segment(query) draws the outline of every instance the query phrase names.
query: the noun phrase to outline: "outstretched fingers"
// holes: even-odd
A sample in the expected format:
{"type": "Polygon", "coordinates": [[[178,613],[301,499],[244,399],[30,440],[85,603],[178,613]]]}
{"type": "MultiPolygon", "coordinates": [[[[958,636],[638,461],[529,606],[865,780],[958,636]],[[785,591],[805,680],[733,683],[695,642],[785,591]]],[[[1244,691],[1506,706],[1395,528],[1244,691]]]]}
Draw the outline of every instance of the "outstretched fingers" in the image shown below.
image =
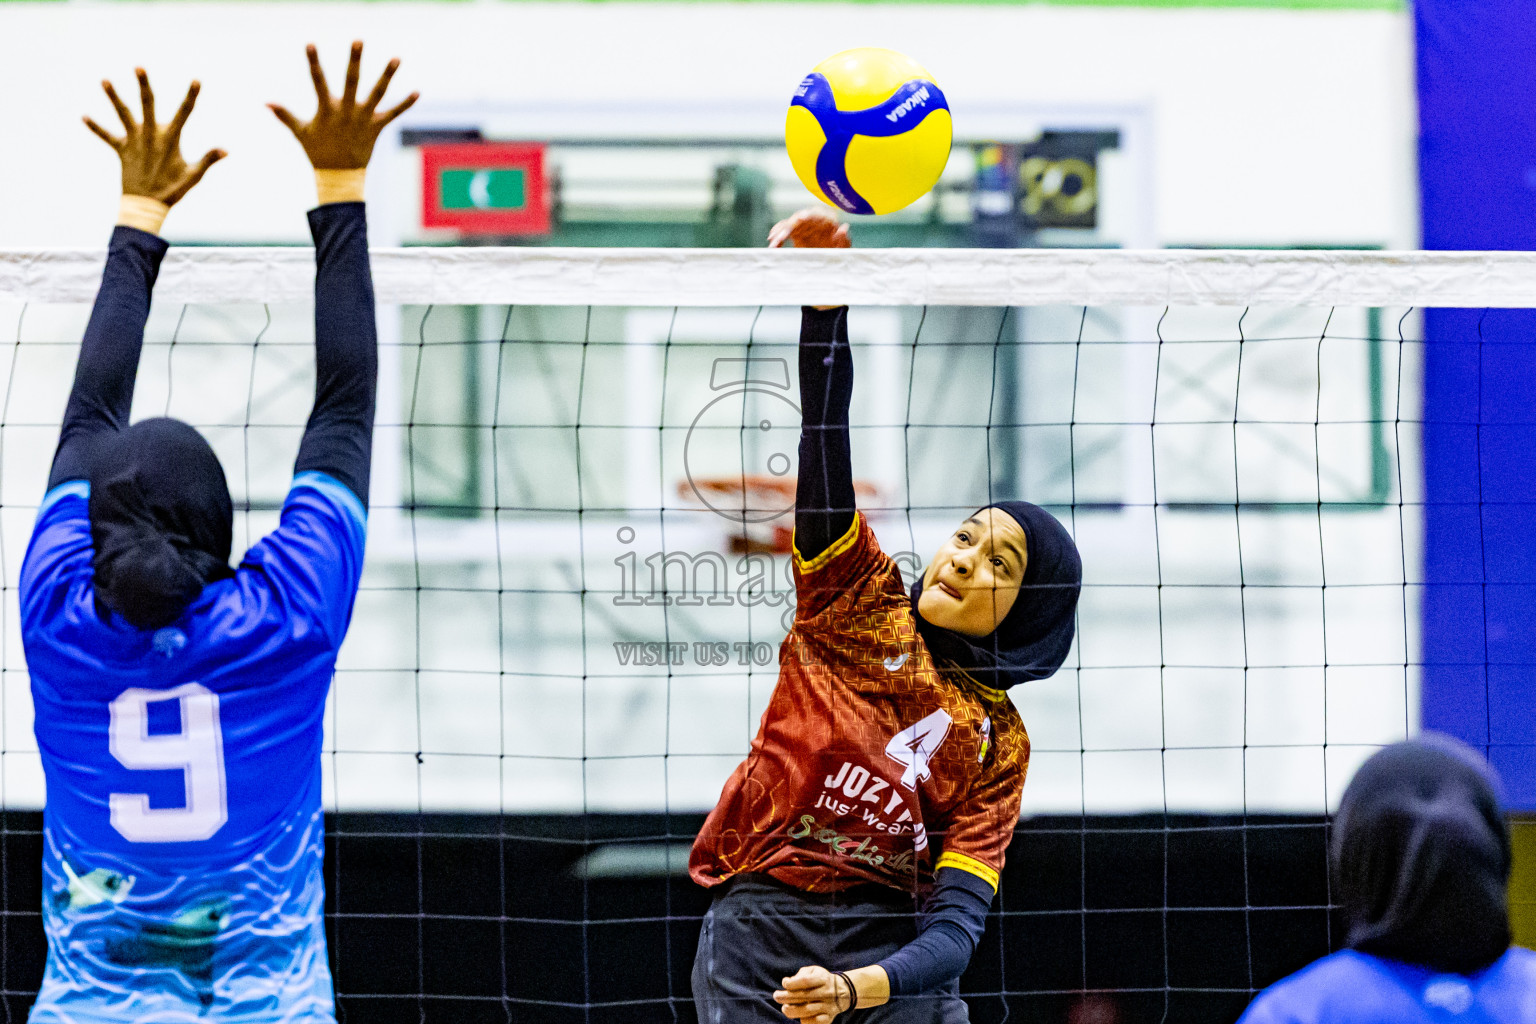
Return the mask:
{"type": "Polygon", "coordinates": [[[103,128],[87,115],[83,119],[86,126],[95,134],[115,150],[119,150],[122,144],[122,140],[112,135],[103,128]]]}
{"type": "Polygon", "coordinates": [[[207,152],[186,174],[167,197],[163,200],[168,205],[173,205],[186,195],[189,191],[199,183],[209,168],[227,155],[225,151],[218,149],[214,149],[207,152]]]}
{"type": "Polygon", "coordinates": [[[138,122],[110,81],[104,80],[102,86],[124,128],[123,136],[115,136],[91,117],[84,117],[83,122],[90,131],[116,151],[121,163],[121,186],[124,195],[151,197],[172,206],[201,180],[208,168],[226,155],[222,149],[210,150],[192,167],[182,159],[180,147],[183,130],[195,106],[201,90],[200,81],[191,81],[172,118],[165,124],[157,123],[155,97],[145,68],[134,68],[142,111],[142,120],[138,122]]]}
{"type": "Polygon", "coordinates": [[[331,99],[326,78],[320,63],[317,49],[314,44],[309,44],[306,49],[311,75],[319,104],[319,108],[323,111],[331,108],[331,99]]]}
{"type": "Polygon", "coordinates": [[[142,125],[148,131],[152,131],[156,123],[155,116],[155,102],[153,92],[150,85],[147,73],[144,68],[135,68],[139,85],[142,113],[142,125]]]}
{"type": "Polygon", "coordinates": [[[398,57],[389,61],[369,95],[364,105],[366,110],[371,112],[376,109],[379,104],[383,99],[389,84],[400,64],[398,57]]]}
{"type": "Polygon", "coordinates": [[[287,108],[275,103],[267,104],[273,113],[298,139],[313,167],[323,169],[365,168],[378,136],[384,127],[411,107],[419,97],[415,92],[385,112],[378,109],[400,64],[398,59],[390,60],[370,90],[363,96],[359,96],[363,43],[355,40],[351,45],[342,94],[336,97],[331,96],[321,67],[316,47],[312,43],[306,49],[320,107],[314,117],[306,121],[294,116],[287,108]]]}
{"type": "Polygon", "coordinates": [[[167,138],[172,148],[178,144],[183,127],[195,106],[196,100],[200,92],[200,83],[197,79],[190,83],[187,93],[167,129],[167,138]]]}
{"type": "Polygon", "coordinates": [[[360,72],[363,43],[359,40],[352,43],[341,103],[342,108],[349,110],[355,106],[358,87],[360,79],[360,72]]]}
{"type": "Polygon", "coordinates": [[[137,127],[129,109],[117,93],[110,80],[103,80],[102,85],[105,92],[111,102],[123,125],[126,132],[132,133],[137,127]]]}
{"type": "Polygon", "coordinates": [[[282,123],[293,133],[298,134],[302,128],[302,122],[283,106],[269,102],[268,107],[278,119],[282,123]]]}
{"type": "Polygon", "coordinates": [[[378,124],[380,128],[388,124],[398,117],[417,102],[420,96],[419,92],[413,92],[400,103],[383,114],[378,124]]]}

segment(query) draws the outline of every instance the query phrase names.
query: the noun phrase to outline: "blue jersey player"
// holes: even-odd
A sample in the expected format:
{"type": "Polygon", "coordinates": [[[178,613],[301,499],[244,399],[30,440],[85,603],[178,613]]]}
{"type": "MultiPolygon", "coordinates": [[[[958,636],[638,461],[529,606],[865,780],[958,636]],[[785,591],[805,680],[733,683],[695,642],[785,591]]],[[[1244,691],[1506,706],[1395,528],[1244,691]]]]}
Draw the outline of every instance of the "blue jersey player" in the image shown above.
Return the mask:
{"type": "Polygon", "coordinates": [[[139,121],[106,83],[125,132],[120,138],[87,121],[120,155],[124,198],[100,289],[84,339],[48,486],[21,574],[22,625],[46,784],[43,920],[48,943],[46,974],[30,1018],[33,1022],[333,1021],[333,997],[323,928],[321,750],[323,709],[337,653],[347,630],[363,561],[377,357],[362,181],[375,138],[416,96],[385,112],[377,109],[398,62],[392,61],[367,99],[356,98],[362,46],[354,43],[344,93],[332,99],[313,47],[308,50],[320,108],[308,123],[275,106],[315,167],[321,205],[309,215],[316,246],[316,396],[278,528],[230,567],[232,505],[219,460],[195,428],[169,418],[127,423],[153,283],[167,245],[156,235],[165,214],[223,154],[213,150],[190,168],[179,154],[179,135],[196,99],[196,82],[170,124],[157,124],[148,77],[138,71],[143,115],[139,121]]]}
{"type": "Polygon", "coordinates": [[[1510,837],[1490,765],[1470,748],[1447,737],[1427,733],[1420,738],[1386,747],[1366,761],[1348,786],[1334,823],[1330,855],[1338,894],[1348,925],[1347,948],[1326,957],[1259,994],[1239,1024],[1528,1024],[1536,1020],[1536,952],[1512,945],[1506,892],[1511,869],[1510,837]]]}

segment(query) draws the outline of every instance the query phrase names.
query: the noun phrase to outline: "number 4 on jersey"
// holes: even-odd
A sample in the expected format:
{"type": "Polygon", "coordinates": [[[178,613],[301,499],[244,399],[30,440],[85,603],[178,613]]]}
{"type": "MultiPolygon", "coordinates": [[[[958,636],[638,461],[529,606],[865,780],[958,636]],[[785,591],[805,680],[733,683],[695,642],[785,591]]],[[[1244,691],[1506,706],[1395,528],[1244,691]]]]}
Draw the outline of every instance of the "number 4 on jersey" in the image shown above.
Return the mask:
{"type": "Polygon", "coordinates": [[[893,736],[885,748],[885,754],[906,768],[900,780],[901,785],[909,790],[915,790],[919,781],[924,781],[932,777],[929,762],[947,736],[952,720],[941,708],[893,736]]]}

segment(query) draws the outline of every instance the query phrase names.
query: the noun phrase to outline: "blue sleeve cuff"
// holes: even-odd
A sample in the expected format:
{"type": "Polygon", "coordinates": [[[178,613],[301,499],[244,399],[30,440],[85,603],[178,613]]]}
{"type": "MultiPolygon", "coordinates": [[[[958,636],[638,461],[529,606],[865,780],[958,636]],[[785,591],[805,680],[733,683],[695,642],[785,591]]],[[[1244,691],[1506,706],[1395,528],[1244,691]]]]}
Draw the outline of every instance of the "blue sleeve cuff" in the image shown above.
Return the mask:
{"type": "Polygon", "coordinates": [[[350,221],[358,221],[366,223],[366,204],[360,201],[323,204],[309,210],[307,216],[313,238],[318,246],[326,240],[327,233],[350,221]]]}
{"type": "Polygon", "coordinates": [[[969,870],[947,866],[941,866],[936,874],[937,881],[944,886],[963,890],[974,895],[985,905],[989,907],[996,893],[996,884],[988,879],[969,870]]]}
{"type": "Polygon", "coordinates": [[[158,235],[125,225],[116,225],[109,243],[109,247],[130,246],[139,249],[151,256],[157,268],[159,263],[170,247],[169,243],[158,235]]]}
{"type": "Polygon", "coordinates": [[[359,497],[349,487],[330,475],[319,471],[305,471],[294,476],[290,489],[290,495],[301,489],[308,489],[318,492],[344,511],[360,528],[366,528],[367,520],[367,511],[359,497]]]}
{"type": "Polygon", "coordinates": [[[82,479],[75,479],[59,484],[48,491],[45,495],[38,509],[39,519],[61,501],[67,498],[75,497],[88,501],[90,490],[89,481],[82,479]]]}

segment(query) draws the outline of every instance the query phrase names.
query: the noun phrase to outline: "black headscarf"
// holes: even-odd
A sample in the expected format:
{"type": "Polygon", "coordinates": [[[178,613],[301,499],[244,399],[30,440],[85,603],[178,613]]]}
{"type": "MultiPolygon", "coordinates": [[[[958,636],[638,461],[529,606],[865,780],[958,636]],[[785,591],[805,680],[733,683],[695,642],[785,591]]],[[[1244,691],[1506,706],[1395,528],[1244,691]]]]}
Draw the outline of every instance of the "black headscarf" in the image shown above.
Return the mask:
{"type": "Polygon", "coordinates": [[[1356,950],[1445,972],[1471,974],[1493,964],[1512,943],[1507,904],[1507,885],[1511,867],[1510,839],[1491,768],[1473,749],[1442,735],[1426,734],[1420,738],[1386,747],[1367,760],[1349,784],[1334,823],[1331,861],[1348,924],[1348,945],[1356,950]]]}
{"type": "Polygon", "coordinates": [[[228,564],[232,543],[232,502],[222,467],[208,442],[192,426],[170,418],[147,419],[102,439],[91,455],[89,511],[94,549],[95,590],[97,601],[139,629],[158,629],[176,620],[207,584],[234,575],[228,564]]]}
{"type": "Polygon", "coordinates": [[[938,663],[955,665],[984,685],[999,689],[1054,675],[1068,654],[1075,631],[1075,611],[1081,586],[1082,568],[1077,546],[1060,522],[1046,510],[1024,501],[1002,501],[985,507],[1002,510],[1019,524],[1026,536],[1026,568],[1018,597],[996,630],[983,638],[970,637],[925,621],[917,608],[924,581],[920,574],[911,588],[912,609],[919,632],[938,663]]]}

